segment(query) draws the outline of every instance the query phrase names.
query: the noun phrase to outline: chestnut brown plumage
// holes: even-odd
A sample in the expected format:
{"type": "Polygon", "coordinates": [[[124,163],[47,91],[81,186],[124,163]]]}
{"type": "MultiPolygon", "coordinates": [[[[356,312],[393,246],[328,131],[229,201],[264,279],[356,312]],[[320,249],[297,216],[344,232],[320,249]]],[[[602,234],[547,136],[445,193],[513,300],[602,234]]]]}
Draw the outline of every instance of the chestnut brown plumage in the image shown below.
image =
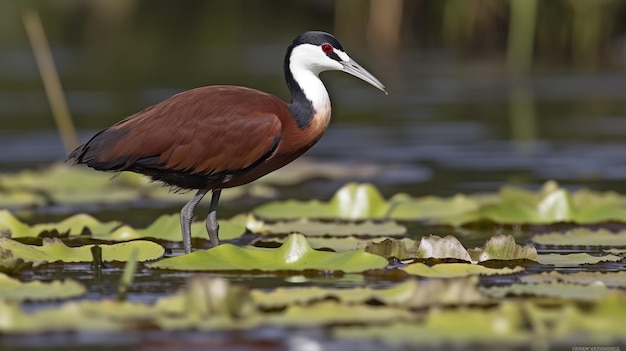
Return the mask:
{"type": "Polygon", "coordinates": [[[286,165],[301,155],[319,140],[327,127],[330,116],[330,100],[322,82],[317,78],[320,72],[328,70],[340,70],[360,78],[384,91],[384,86],[374,77],[350,58],[332,35],[322,32],[306,32],[296,37],[287,50],[284,65],[285,76],[293,100],[288,104],[275,96],[253,89],[235,86],[207,86],[186,91],[141,111],[98,133],[68,156],[77,164],[83,163],[97,170],[108,171],[133,171],[182,189],[198,189],[197,194],[181,209],[181,224],[185,253],[191,252],[191,223],[195,206],[210,189],[213,193],[207,224],[209,238],[214,246],[219,244],[216,212],[221,189],[246,184],[286,165]]]}

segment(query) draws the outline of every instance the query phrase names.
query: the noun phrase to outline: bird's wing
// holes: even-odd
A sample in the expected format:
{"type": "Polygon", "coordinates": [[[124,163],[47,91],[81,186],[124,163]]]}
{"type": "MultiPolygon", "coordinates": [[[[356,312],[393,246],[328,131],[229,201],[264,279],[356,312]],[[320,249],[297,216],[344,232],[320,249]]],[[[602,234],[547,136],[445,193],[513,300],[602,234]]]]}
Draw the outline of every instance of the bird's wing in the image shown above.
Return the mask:
{"type": "Polygon", "coordinates": [[[105,170],[144,169],[150,168],[172,170],[195,174],[211,175],[244,169],[270,156],[280,139],[282,126],[278,115],[287,111],[286,104],[274,96],[243,87],[211,86],[186,91],[142,111],[97,134],[87,143],[70,155],[79,163],[85,163],[97,169],[105,170]]]}

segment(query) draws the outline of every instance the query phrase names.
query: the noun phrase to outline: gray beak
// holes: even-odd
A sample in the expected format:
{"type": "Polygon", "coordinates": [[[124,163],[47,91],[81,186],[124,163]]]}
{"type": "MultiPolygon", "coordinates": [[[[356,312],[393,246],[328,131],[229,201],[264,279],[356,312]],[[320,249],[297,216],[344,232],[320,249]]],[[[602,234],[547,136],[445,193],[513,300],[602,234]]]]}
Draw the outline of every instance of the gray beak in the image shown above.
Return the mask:
{"type": "Polygon", "coordinates": [[[348,61],[339,61],[343,66],[343,71],[363,80],[382,91],[386,94],[388,94],[385,89],[385,86],[375,77],[365,69],[353,60],[349,59],[348,61]]]}

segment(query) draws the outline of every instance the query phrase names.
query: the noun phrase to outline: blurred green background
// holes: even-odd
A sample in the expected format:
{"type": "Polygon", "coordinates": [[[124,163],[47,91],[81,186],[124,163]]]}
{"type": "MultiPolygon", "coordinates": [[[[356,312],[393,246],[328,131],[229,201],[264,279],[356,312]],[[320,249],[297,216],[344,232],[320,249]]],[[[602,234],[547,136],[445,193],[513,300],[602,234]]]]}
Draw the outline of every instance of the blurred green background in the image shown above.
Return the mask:
{"type": "Polygon", "coordinates": [[[0,9],[0,171],[10,171],[65,159],[65,151],[57,133],[21,17],[26,11],[36,10],[41,17],[81,141],[124,117],[183,90],[209,84],[233,84],[253,87],[289,99],[282,75],[283,55],[288,44],[299,32],[322,29],[336,35],[350,55],[387,85],[389,97],[359,81],[338,73],[322,74],[333,100],[333,122],[327,134],[307,156],[317,160],[385,165],[390,171],[372,180],[389,192],[408,189],[423,193],[492,190],[504,183],[538,184],[551,177],[567,185],[623,190],[626,127],[626,1],[618,0],[295,0],[164,1],[148,0],[59,0],[39,1],[3,0],[0,9]]]}

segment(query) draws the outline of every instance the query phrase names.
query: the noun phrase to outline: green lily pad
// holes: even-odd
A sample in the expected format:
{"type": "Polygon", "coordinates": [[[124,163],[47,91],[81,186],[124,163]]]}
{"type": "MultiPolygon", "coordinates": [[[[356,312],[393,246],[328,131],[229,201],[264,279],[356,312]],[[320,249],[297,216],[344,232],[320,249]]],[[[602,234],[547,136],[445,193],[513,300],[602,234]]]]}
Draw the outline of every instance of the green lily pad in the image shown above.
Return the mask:
{"type": "Polygon", "coordinates": [[[449,278],[454,277],[464,277],[472,275],[500,275],[516,273],[524,270],[524,267],[506,268],[490,268],[475,264],[465,263],[448,263],[438,264],[431,266],[421,263],[413,263],[401,269],[410,274],[425,277],[449,278]]]}
{"type": "Polygon", "coordinates": [[[33,281],[23,283],[0,272],[0,299],[4,299],[14,301],[36,301],[71,298],[83,295],[86,291],[85,286],[74,280],[68,279],[64,281],[55,280],[50,282],[33,281]]]}
{"type": "MultiPolygon", "coordinates": [[[[136,229],[116,221],[102,222],[87,214],[77,214],[55,223],[43,223],[30,226],[20,221],[7,210],[0,210],[0,234],[9,236],[13,238],[38,237],[41,233],[53,231],[71,236],[76,236],[88,232],[92,238],[101,240],[114,241],[127,241],[136,239],[151,238],[172,241],[182,241],[179,214],[163,215],[159,217],[149,226],[143,229],[136,229]]],[[[244,214],[228,219],[220,219],[220,238],[224,240],[231,240],[239,237],[246,232],[247,218],[244,214]]],[[[198,238],[208,238],[204,221],[197,221],[192,224],[192,236],[198,238]]]]}
{"type": "Polygon", "coordinates": [[[296,288],[278,288],[272,291],[254,290],[251,293],[256,304],[262,307],[271,309],[292,305],[306,305],[329,299],[335,300],[345,304],[364,304],[373,301],[379,304],[405,308],[419,308],[437,306],[455,306],[469,304],[482,304],[493,303],[493,300],[478,292],[477,288],[478,280],[473,278],[418,281],[413,279],[382,289],[374,289],[369,287],[343,288],[302,287],[296,288]]]}
{"type": "MultiPolygon", "coordinates": [[[[78,247],[69,247],[57,238],[44,238],[42,246],[31,245],[23,244],[17,241],[6,238],[0,238],[0,249],[12,252],[14,257],[37,263],[62,261],[67,262],[88,262],[92,261],[91,245],[86,245],[78,247]]],[[[103,261],[126,261],[131,255],[134,248],[138,249],[138,261],[145,261],[160,258],[164,253],[164,248],[156,243],[148,241],[133,241],[109,245],[99,245],[102,250],[102,257],[103,261]]]]}
{"type": "Polygon", "coordinates": [[[384,268],[387,264],[387,260],[379,256],[359,251],[338,253],[332,252],[317,251],[312,249],[303,235],[292,233],[281,247],[274,249],[251,247],[240,247],[228,244],[223,244],[217,247],[202,251],[196,251],[187,255],[163,259],[147,265],[152,268],[199,271],[285,271],[312,270],[354,272],[361,272],[366,270],[384,268]]]}
{"type": "MultiPolygon", "coordinates": [[[[179,213],[170,215],[163,215],[157,218],[151,225],[144,229],[135,229],[129,226],[121,226],[107,235],[99,237],[99,239],[115,241],[123,241],[146,238],[151,238],[169,241],[182,241],[179,213]]],[[[229,219],[220,219],[219,222],[220,227],[219,234],[221,240],[230,240],[238,238],[246,232],[246,215],[240,215],[229,219]]],[[[209,239],[204,221],[194,221],[191,227],[192,237],[196,238],[209,239]]]]}
{"type": "Polygon", "coordinates": [[[9,208],[22,208],[30,206],[41,206],[45,205],[49,201],[43,195],[38,193],[34,193],[30,191],[22,189],[7,189],[0,187],[0,207],[9,208]]]}
{"type": "Polygon", "coordinates": [[[353,323],[383,323],[395,321],[407,321],[415,319],[411,312],[403,309],[381,306],[357,305],[349,305],[343,304],[333,301],[325,301],[310,305],[291,305],[281,314],[269,315],[264,319],[264,324],[286,326],[295,327],[293,326],[306,327],[353,323]]]}
{"type": "Polygon", "coordinates": [[[257,217],[263,219],[285,219],[308,218],[333,219],[337,218],[351,220],[374,219],[381,219],[386,217],[389,211],[389,205],[384,199],[378,190],[372,184],[363,184],[349,183],[338,190],[329,202],[322,202],[315,200],[307,202],[292,201],[274,202],[263,205],[253,210],[253,214],[257,217]]]}
{"type": "Polygon", "coordinates": [[[456,220],[452,222],[457,225],[483,220],[488,220],[496,223],[511,224],[548,224],[562,222],[574,222],[584,224],[598,223],[609,221],[626,221],[626,199],[614,193],[597,193],[586,190],[577,191],[572,193],[565,189],[559,187],[558,183],[549,180],[539,191],[535,192],[509,187],[503,187],[499,193],[499,201],[482,206],[474,212],[463,216],[463,221],[456,220]]]}
{"type": "MultiPolygon", "coordinates": [[[[129,202],[147,198],[151,198],[162,202],[185,203],[191,196],[174,192],[158,183],[152,182],[142,175],[130,172],[122,172],[114,174],[103,172],[97,172],[86,167],[58,163],[46,168],[34,170],[26,170],[10,174],[0,174],[0,207],[19,208],[45,205],[50,203],[61,204],[72,204],[129,202]]],[[[258,186],[252,185],[230,189],[222,192],[221,201],[227,201],[245,194],[259,194],[258,186]]]]}
{"type": "Polygon", "coordinates": [[[107,234],[120,225],[120,223],[115,221],[109,222],[101,222],[87,214],[77,214],[56,223],[43,223],[30,226],[20,221],[7,210],[0,210],[0,232],[13,238],[37,237],[42,233],[48,231],[56,231],[59,233],[73,235],[79,235],[87,231],[93,234],[94,237],[107,234]]]}
{"type": "Polygon", "coordinates": [[[578,266],[584,264],[595,264],[601,262],[615,262],[620,261],[622,257],[609,254],[601,256],[593,256],[586,253],[566,254],[559,254],[554,253],[550,254],[543,254],[537,255],[537,262],[544,265],[550,265],[562,267],[578,266]]]}
{"type": "MultiPolygon", "coordinates": [[[[372,252],[365,249],[368,245],[382,242],[386,240],[390,240],[402,242],[405,246],[410,248],[415,245],[415,241],[409,238],[398,239],[394,239],[386,237],[382,237],[367,239],[358,238],[353,236],[348,236],[344,237],[307,237],[307,240],[312,248],[316,249],[329,249],[336,252],[341,252],[359,250],[364,250],[367,252],[374,253],[387,258],[391,257],[384,254],[372,252]]],[[[280,237],[268,236],[260,238],[257,242],[270,243],[284,243],[287,237],[280,237]]]]}
{"type": "Polygon", "coordinates": [[[432,196],[405,199],[397,195],[389,200],[395,204],[390,215],[391,218],[399,220],[416,220],[440,223],[479,209],[484,200],[479,200],[462,194],[458,194],[449,198],[444,198],[432,196]]]}
{"type": "Polygon", "coordinates": [[[558,232],[534,235],[531,239],[534,243],[545,245],[572,246],[626,246],[626,231],[622,231],[617,233],[611,232],[605,229],[593,230],[585,228],[577,228],[564,233],[558,232]]]}
{"type": "Polygon", "coordinates": [[[589,300],[596,301],[608,295],[609,291],[606,286],[601,282],[597,282],[589,285],[584,285],[561,283],[518,284],[514,284],[507,286],[495,286],[486,288],[482,287],[478,289],[488,295],[497,298],[503,298],[510,295],[519,296],[525,296],[552,297],[565,299],[582,300],[589,300]]]}
{"type": "Polygon", "coordinates": [[[564,273],[553,271],[553,272],[530,275],[521,277],[520,280],[525,283],[549,283],[560,282],[572,284],[590,285],[597,282],[601,282],[608,287],[619,288],[626,288],[626,271],[612,272],[584,272],[564,273]]]}
{"type": "Polygon", "coordinates": [[[125,172],[114,178],[110,173],[95,172],[85,167],[71,167],[65,164],[56,164],[46,169],[40,170],[26,170],[12,174],[6,174],[0,177],[0,187],[11,192],[18,191],[22,192],[26,191],[36,194],[45,194],[45,198],[56,203],[73,204],[88,203],[96,201],[113,201],[117,202],[134,200],[139,196],[137,192],[132,190],[138,183],[143,182],[141,175],[125,172]]]}
{"type": "Polygon", "coordinates": [[[430,310],[423,323],[411,323],[399,322],[383,326],[350,326],[338,327],[333,330],[333,336],[340,339],[361,340],[374,340],[393,345],[406,345],[435,346],[439,348],[443,345],[453,345],[459,347],[467,347],[467,344],[472,342],[476,343],[501,346],[510,345],[525,345],[532,339],[532,335],[522,329],[524,321],[522,312],[513,303],[504,303],[494,309],[486,310],[482,308],[438,309],[430,310]]]}
{"type": "Polygon", "coordinates": [[[409,302],[411,297],[419,287],[418,281],[411,280],[383,289],[375,289],[368,287],[361,287],[338,289],[340,288],[325,288],[316,286],[308,287],[286,288],[278,288],[271,291],[261,290],[255,290],[251,291],[254,302],[258,305],[265,308],[274,308],[297,304],[302,305],[308,304],[328,299],[334,299],[346,304],[358,304],[373,300],[389,305],[401,306],[409,302]]]}
{"type": "Polygon", "coordinates": [[[305,218],[301,218],[293,220],[270,223],[256,219],[252,219],[248,221],[248,227],[253,233],[266,234],[282,234],[299,233],[308,237],[321,236],[401,236],[406,234],[406,227],[392,221],[375,222],[370,220],[361,222],[324,222],[312,220],[305,218]]]}
{"type": "Polygon", "coordinates": [[[155,317],[155,308],[145,304],[113,301],[112,300],[67,302],[59,306],[40,309],[32,313],[28,313],[22,310],[19,305],[0,299],[0,309],[3,313],[3,318],[0,324],[0,331],[26,333],[56,331],[89,331],[98,332],[127,331],[134,327],[140,327],[142,321],[150,321],[155,317]]]}
{"type": "Polygon", "coordinates": [[[253,315],[257,311],[249,291],[245,286],[241,285],[231,284],[227,279],[202,274],[198,274],[190,278],[181,292],[171,296],[167,296],[160,299],[156,302],[155,307],[161,313],[168,315],[176,315],[182,317],[189,317],[192,319],[205,319],[220,316],[231,318],[241,318],[253,315]]]}

